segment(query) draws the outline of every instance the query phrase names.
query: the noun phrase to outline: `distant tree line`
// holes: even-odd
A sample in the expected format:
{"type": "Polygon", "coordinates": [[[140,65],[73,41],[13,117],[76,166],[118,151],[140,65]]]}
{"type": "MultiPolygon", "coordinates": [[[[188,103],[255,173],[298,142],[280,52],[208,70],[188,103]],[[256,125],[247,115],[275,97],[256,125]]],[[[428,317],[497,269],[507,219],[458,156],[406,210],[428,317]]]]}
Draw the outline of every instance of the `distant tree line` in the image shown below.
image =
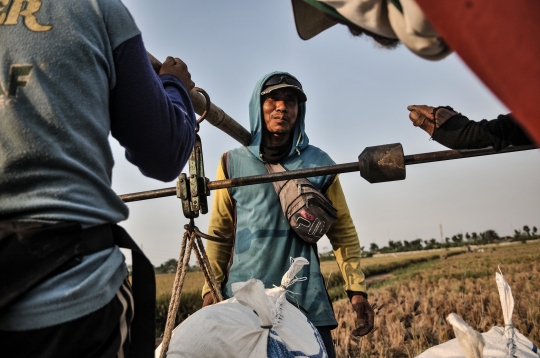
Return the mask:
{"type": "MultiPolygon", "coordinates": [[[[495,230],[488,230],[478,233],[474,232],[464,234],[460,233],[446,238],[442,243],[434,238],[427,240],[423,240],[420,238],[410,241],[405,240],[401,241],[397,241],[389,240],[388,245],[380,248],[376,243],[371,243],[368,251],[363,246],[361,247],[362,257],[370,257],[377,253],[389,253],[435,249],[465,246],[470,245],[478,245],[502,242],[515,241],[526,242],[524,241],[540,238],[537,227],[533,225],[532,230],[529,226],[525,225],[522,230],[514,230],[514,236],[500,237],[495,230]]],[[[155,274],[176,273],[178,262],[176,259],[170,259],[155,268],[155,274]]],[[[319,254],[320,261],[334,260],[334,252],[325,247],[325,252],[319,254]]],[[[200,267],[196,264],[189,267],[188,272],[195,271],[200,271],[200,267]]]]}
{"type": "MultiPolygon", "coordinates": [[[[158,266],[159,267],[154,267],[154,270],[156,274],[161,274],[176,273],[178,265],[178,260],[174,259],[170,259],[158,266]]],[[[196,271],[200,271],[200,267],[196,264],[188,267],[188,272],[196,271]]]]}
{"type": "Polygon", "coordinates": [[[525,225],[522,230],[514,230],[514,236],[500,237],[495,230],[488,230],[478,233],[475,232],[462,234],[462,232],[451,237],[446,237],[444,243],[432,238],[429,240],[423,240],[420,238],[410,241],[404,240],[403,242],[390,240],[388,246],[380,247],[374,243],[370,244],[369,253],[373,254],[378,253],[387,253],[413,251],[446,248],[473,245],[479,245],[512,241],[525,241],[539,238],[537,226],[533,226],[531,230],[529,226],[525,225]]]}

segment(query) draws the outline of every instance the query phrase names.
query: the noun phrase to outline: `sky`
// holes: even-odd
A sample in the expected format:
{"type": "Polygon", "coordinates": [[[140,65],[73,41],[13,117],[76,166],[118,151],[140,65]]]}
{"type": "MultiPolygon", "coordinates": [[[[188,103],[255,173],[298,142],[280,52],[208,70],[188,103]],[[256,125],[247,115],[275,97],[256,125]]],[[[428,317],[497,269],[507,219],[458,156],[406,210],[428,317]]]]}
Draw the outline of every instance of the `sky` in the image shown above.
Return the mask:
{"type": "MultiPolygon", "coordinates": [[[[212,101],[242,125],[249,129],[248,105],[255,83],[267,73],[277,70],[290,72],[300,80],[307,96],[306,131],[312,144],[326,151],[336,163],[354,162],[366,146],[402,143],[405,155],[448,149],[429,139],[429,134],[411,124],[406,107],[411,104],[448,105],[474,120],[491,119],[508,111],[454,53],[442,61],[432,62],[419,58],[402,46],[392,51],[378,48],[369,38],[352,38],[345,26],[337,25],[308,41],[301,40],[296,33],[290,1],[199,1],[165,0],[146,1],[124,0],[141,31],[147,50],[162,61],[169,55],[180,58],[187,64],[195,84],[208,92],[212,101]]],[[[368,249],[371,243],[386,247],[389,240],[440,239],[442,229],[444,237],[493,229],[503,237],[526,225],[540,227],[540,151],[529,151],[408,166],[405,181],[370,184],[357,173],[342,174],[340,178],[362,246],[368,249]]],[[[129,203],[130,218],[122,223],[155,266],[171,258],[178,258],[185,220],[179,198],[171,197],[129,203]]],[[[165,183],[145,177],[125,159],[123,148],[111,137],[111,144],[116,162],[113,172],[113,188],[118,195],[175,186],[175,182],[165,183]]],[[[206,176],[213,181],[221,154],[240,145],[221,131],[203,122],[199,133],[202,139],[206,176]]],[[[209,215],[201,215],[195,222],[202,232],[206,232],[209,215]]],[[[320,251],[328,251],[332,246],[324,237],[318,244],[320,251]]]]}

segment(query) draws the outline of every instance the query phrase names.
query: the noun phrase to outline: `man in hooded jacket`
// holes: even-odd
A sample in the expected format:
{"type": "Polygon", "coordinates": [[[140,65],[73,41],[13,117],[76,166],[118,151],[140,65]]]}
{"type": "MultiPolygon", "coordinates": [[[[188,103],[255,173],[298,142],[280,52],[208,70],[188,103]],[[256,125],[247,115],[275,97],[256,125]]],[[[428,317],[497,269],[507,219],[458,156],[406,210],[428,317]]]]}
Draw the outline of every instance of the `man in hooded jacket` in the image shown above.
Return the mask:
{"type": "MultiPolygon", "coordinates": [[[[330,357],[335,356],[330,333],[337,325],[318,262],[317,246],[299,238],[283,214],[278,197],[271,183],[216,190],[213,202],[209,232],[217,231],[225,235],[234,237],[234,245],[208,241],[207,250],[211,265],[225,298],[232,297],[231,284],[254,278],[261,280],[267,289],[280,284],[281,276],[288,270],[290,257],[305,257],[312,263],[299,272],[298,277],[306,277],[307,281],[298,281],[291,289],[299,306],[320,332],[330,357]]],[[[217,171],[216,180],[238,177],[266,174],[265,163],[279,163],[287,170],[302,169],[336,164],[323,150],[309,144],[305,130],[306,96],[299,81],[287,72],[273,72],[263,77],[256,85],[249,106],[250,123],[252,140],[249,145],[234,149],[224,154],[217,171]]],[[[374,315],[367,298],[364,275],[360,269],[360,243],[337,175],[328,175],[309,178],[310,182],[331,200],[337,211],[338,218],[327,233],[345,283],[345,287],[357,316],[359,326],[352,334],[364,335],[372,331],[374,315]]],[[[207,285],[203,289],[204,305],[212,304],[214,300],[207,285]]]]}

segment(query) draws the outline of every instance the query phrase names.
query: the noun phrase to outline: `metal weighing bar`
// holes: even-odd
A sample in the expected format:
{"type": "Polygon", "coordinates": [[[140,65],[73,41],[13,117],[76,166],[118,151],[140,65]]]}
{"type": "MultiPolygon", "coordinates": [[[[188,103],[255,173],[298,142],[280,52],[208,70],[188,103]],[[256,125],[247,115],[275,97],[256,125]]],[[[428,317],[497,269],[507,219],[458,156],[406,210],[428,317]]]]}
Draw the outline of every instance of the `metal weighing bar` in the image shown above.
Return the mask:
{"type": "MultiPolygon", "coordinates": [[[[362,155],[370,148],[378,148],[387,146],[371,147],[367,148],[359,157],[359,162],[354,162],[314,168],[295,170],[285,172],[244,177],[208,182],[207,186],[208,190],[214,190],[241,186],[273,182],[273,181],[312,177],[316,176],[360,171],[363,177],[372,183],[379,182],[404,179],[404,167],[401,168],[402,165],[410,165],[449,160],[521,151],[528,150],[537,149],[536,145],[527,145],[525,146],[510,146],[498,152],[494,151],[493,148],[488,148],[469,150],[451,150],[416,154],[403,156],[403,163],[392,163],[388,165],[392,170],[396,168],[403,172],[403,177],[372,181],[365,177],[363,171],[369,173],[369,169],[362,168],[362,155]]],[[[119,195],[124,202],[131,202],[170,196],[176,195],[176,187],[119,195]]],[[[398,148],[402,150],[400,144],[392,144],[393,148],[398,148]]]]}
{"type": "MultiPolygon", "coordinates": [[[[358,162],[348,163],[322,167],[305,169],[216,181],[207,181],[207,191],[240,186],[267,183],[280,180],[286,180],[359,171],[361,176],[369,182],[374,183],[399,180],[405,179],[405,166],[409,165],[448,160],[536,149],[535,145],[508,147],[496,153],[492,148],[469,150],[451,150],[409,155],[405,156],[400,143],[368,147],[360,154],[358,162]]],[[[226,113],[195,90],[191,90],[189,94],[196,113],[202,116],[210,123],[220,129],[243,145],[248,145],[251,140],[251,134],[243,127],[226,113]]],[[[130,202],[177,195],[177,187],[120,195],[120,198],[125,202],[130,202]]],[[[161,67],[161,62],[148,53],[150,63],[157,73],[161,67]]]]}

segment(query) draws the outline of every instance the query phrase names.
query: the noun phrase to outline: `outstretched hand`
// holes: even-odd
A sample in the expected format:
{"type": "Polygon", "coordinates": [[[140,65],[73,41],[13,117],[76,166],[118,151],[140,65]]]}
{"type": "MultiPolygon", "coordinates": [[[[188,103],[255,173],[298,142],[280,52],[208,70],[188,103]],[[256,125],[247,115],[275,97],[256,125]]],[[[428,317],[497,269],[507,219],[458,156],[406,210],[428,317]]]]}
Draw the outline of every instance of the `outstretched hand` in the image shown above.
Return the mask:
{"type": "Polygon", "coordinates": [[[188,70],[187,66],[181,59],[168,56],[166,60],[163,63],[159,71],[159,75],[167,74],[171,74],[177,77],[184,85],[188,92],[194,88],[195,84],[191,79],[191,75],[188,70]]]}
{"type": "Polygon", "coordinates": [[[435,107],[424,105],[411,105],[406,108],[410,111],[409,117],[413,124],[413,125],[421,128],[425,131],[431,136],[433,135],[434,131],[443,125],[446,121],[452,117],[457,114],[451,107],[435,107]]]}
{"type": "Polygon", "coordinates": [[[364,296],[360,294],[356,294],[351,297],[351,303],[354,310],[356,314],[356,322],[357,328],[353,330],[352,335],[357,336],[363,336],[369,333],[373,330],[374,324],[374,318],[375,314],[372,307],[364,296]]]}

